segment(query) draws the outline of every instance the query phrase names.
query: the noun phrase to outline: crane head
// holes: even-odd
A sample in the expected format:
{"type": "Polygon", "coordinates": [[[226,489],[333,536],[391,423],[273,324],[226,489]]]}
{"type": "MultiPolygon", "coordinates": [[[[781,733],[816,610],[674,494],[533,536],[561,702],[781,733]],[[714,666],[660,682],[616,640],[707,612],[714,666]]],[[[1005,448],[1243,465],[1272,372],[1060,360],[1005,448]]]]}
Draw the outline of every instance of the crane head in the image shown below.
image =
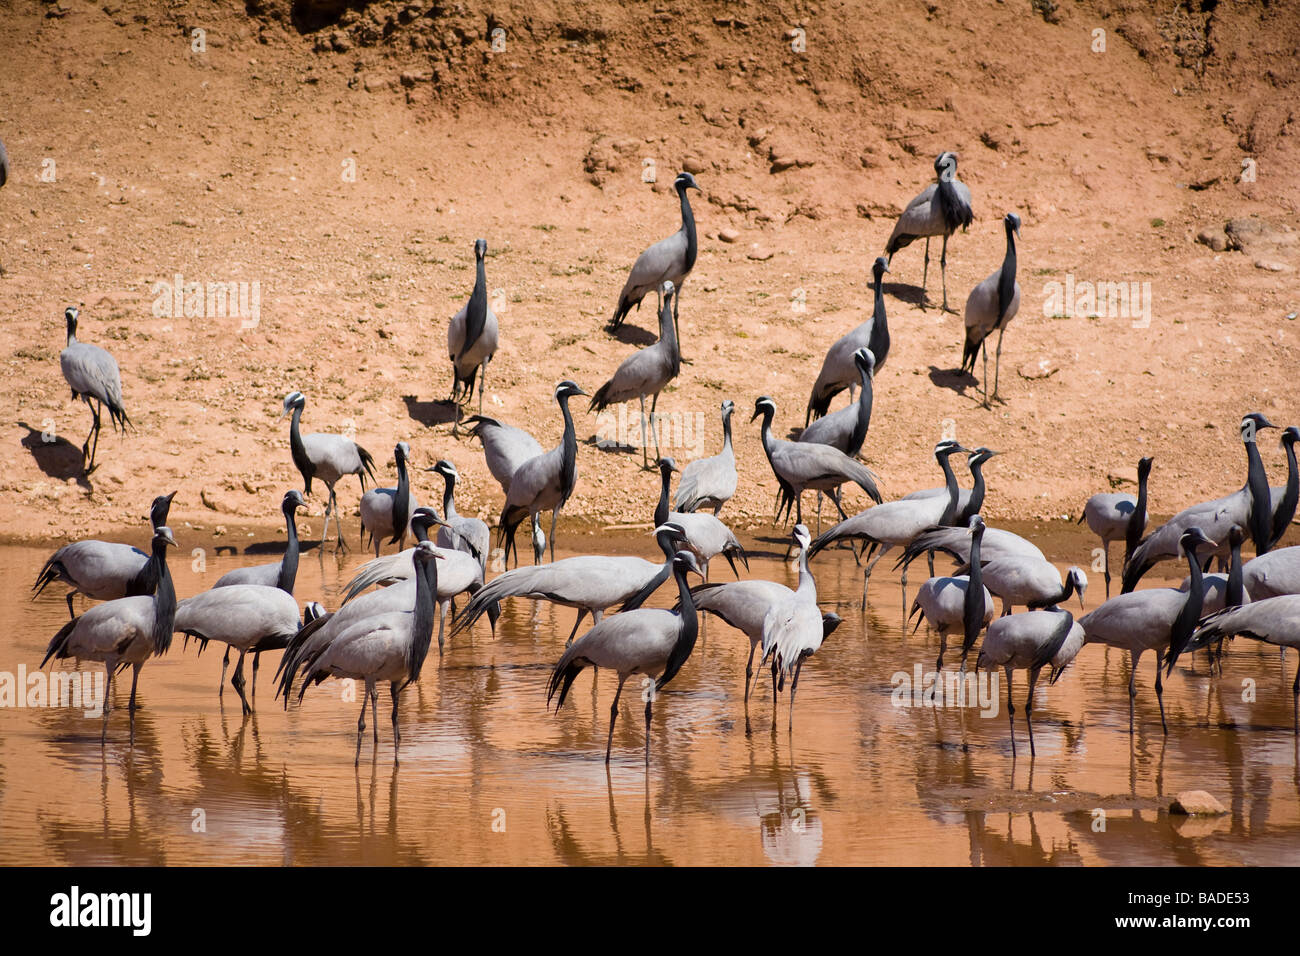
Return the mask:
{"type": "Polygon", "coordinates": [[[674,187],[680,191],[688,189],[694,189],[702,192],[696,181],[691,173],[683,171],[679,173],[674,182],[674,187]]]}
{"type": "Polygon", "coordinates": [[[281,418],[289,414],[295,409],[300,409],[305,407],[305,396],[299,391],[293,391],[284,397],[281,418]]]}

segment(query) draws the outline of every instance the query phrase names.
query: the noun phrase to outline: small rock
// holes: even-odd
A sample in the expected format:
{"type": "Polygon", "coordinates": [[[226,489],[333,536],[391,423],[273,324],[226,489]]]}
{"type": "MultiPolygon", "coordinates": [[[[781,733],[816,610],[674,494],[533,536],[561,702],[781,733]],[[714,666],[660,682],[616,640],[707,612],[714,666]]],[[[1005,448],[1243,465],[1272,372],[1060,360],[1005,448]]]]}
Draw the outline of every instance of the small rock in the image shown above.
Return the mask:
{"type": "Polygon", "coordinates": [[[204,488],[200,493],[201,501],[206,508],[215,511],[219,510],[214,497],[204,488]]]}
{"type": "Polygon", "coordinates": [[[728,243],[735,243],[740,237],[740,232],[733,228],[728,227],[719,231],[718,238],[722,241],[728,243]]]}
{"type": "Polygon", "coordinates": [[[352,41],[346,34],[340,31],[335,31],[329,36],[329,41],[333,49],[337,52],[346,52],[352,48],[352,41]]]}
{"type": "Polygon", "coordinates": [[[1228,810],[1212,795],[1203,790],[1182,791],[1176,795],[1170,807],[1170,812],[1174,814],[1189,815],[1203,815],[1212,816],[1228,814],[1228,810]]]}
{"type": "Polygon", "coordinates": [[[223,525],[217,525],[213,531],[213,536],[222,536],[226,534],[228,529],[223,525]]]}
{"type": "Polygon", "coordinates": [[[1273,260],[1262,260],[1256,260],[1254,264],[1257,269],[1278,273],[1290,273],[1295,272],[1295,268],[1284,263],[1273,260]]]}
{"type": "Polygon", "coordinates": [[[1207,227],[1199,232],[1196,238],[1197,242],[1206,245],[1214,251],[1223,253],[1228,247],[1228,237],[1220,227],[1207,227]]]}
{"type": "Polygon", "coordinates": [[[241,483],[247,494],[254,495],[258,494],[258,489],[250,482],[246,479],[243,479],[241,483]]]}
{"type": "Polygon", "coordinates": [[[1025,364],[1018,369],[1020,376],[1028,380],[1035,380],[1044,379],[1059,371],[1059,367],[1053,359],[1045,358],[1035,362],[1025,364]]]}
{"type": "Polygon", "coordinates": [[[871,209],[865,203],[856,203],[856,213],[860,218],[871,219],[872,215],[871,209]]]}
{"type": "Polygon", "coordinates": [[[375,92],[385,90],[391,88],[393,81],[391,77],[374,74],[366,75],[363,85],[367,92],[375,92]]]}
{"type": "Polygon", "coordinates": [[[704,159],[697,155],[688,155],[683,158],[681,164],[683,170],[694,175],[702,173],[709,169],[709,165],[704,159]]]}
{"type": "Polygon", "coordinates": [[[747,254],[748,258],[755,261],[766,261],[771,259],[775,253],[772,250],[759,247],[756,243],[747,254]]]}

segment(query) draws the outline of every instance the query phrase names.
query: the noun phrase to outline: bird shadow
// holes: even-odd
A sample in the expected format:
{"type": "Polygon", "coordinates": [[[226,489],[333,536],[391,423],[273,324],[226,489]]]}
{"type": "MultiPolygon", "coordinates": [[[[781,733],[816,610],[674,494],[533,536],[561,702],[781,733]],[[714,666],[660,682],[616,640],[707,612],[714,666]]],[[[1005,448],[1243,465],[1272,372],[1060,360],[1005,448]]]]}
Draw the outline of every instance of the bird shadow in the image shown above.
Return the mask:
{"type": "Polygon", "coordinates": [[[427,427],[434,427],[438,425],[453,423],[459,419],[460,408],[457,404],[449,400],[422,401],[411,395],[403,396],[409,417],[427,427]]]}
{"type": "Polygon", "coordinates": [[[978,380],[973,373],[959,369],[941,369],[933,365],[929,366],[929,378],[935,386],[949,389],[965,397],[968,389],[973,388],[978,385],[978,380]]]}
{"type": "Polygon", "coordinates": [[[17,425],[29,432],[21,440],[21,445],[30,452],[38,467],[47,476],[63,480],[76,477],[78,486],[90,491],[92,486],[84,469],[81,449],[61,436],[53,436],[20,420],[17,425]]]}
{"type": "Polygon", "coordinates": [[[651,345],[658,341],[657,335],[645,329],[625,323],[618,328],[610,332],[613,338],[622,343],[642,347],[651,345]]]}
{"type": "Polygon", "coordinates": [[[918,307],[924,307],[926,303],[924,290],[920,286],[899,282],[882,283],[882,292],[891,296],[896,299],[918,307]]]}

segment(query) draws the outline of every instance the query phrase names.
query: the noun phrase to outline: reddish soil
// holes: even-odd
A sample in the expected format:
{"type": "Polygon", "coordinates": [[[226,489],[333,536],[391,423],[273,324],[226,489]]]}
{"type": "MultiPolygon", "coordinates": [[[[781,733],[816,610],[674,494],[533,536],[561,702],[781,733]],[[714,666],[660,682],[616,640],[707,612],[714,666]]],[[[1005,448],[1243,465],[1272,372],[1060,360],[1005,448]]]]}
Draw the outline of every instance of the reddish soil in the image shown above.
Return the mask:
{"type": "MultiPolygon", "coordinates": [[[[1257,408],[1282,426],[1300,421],[1294,385],[1298,336],[1300,19],[1293,3],[1080,2],[902,3],[585,3],[577,14],[534,0],[488,4],[225,2],[0,2],[0,49],[10,81],[0,88],[0,131],[14,168],[0,196],[0,360],[4,361],[0,527],[6,539],[66,539],[136,528],[152,495],[179,487],[172,524],[275,527],[282,492],[299,484],[279,411],[287,391],[307,393],[306,430],[354,429],[392,484],[391,447],[407,439],[421,467],[451,456],[465,477],[461,510],[494,518],[502,501],[474,441],[452,438],[443,405],[451,385],[445,326],[473,285],[472,240],[485,236],[502,333],[484,408],[553,445],[559,434],[553,383],[569,376],[593,392],[634,348],[653,340],[654,309],[642,308],[619,339],[603,331],[631,262],[643,247],[678,228],[671,178],[682,165],[697,171],[701,254],[681,301],[686,366],[658,410],[705,420],[705,453],[717,450],[719,401],[733,398],[743,488],[722,515],[739,526],[763,526],[776,488],[749,417],[758,394],[775,397],[780,430],[798,425],[826,346],[870,313],[869,269],[904,204],[931,179],[934,155],[954,149],[978,218],[948,249],[952,306],[1002,261],[1002,213],[1020,212],[1022,306],[1005,339],[1001,405],[985,411],[968,379],[947,372],[961,359],[962,317],[918,308],[921,246],[896,255],[887,291],[893,348],[879,377],[866,455],[888,498],[939,481],[930,451],[949,418],[959,439],[1003,452],[988,467],[991,518],[1076,516],[1085,497],[1130,477],[1141,454],[1155,455],[1151,506],[1161,514],[1239,486],[1245,474],[1236,421],[1257,408]],[[120,363],[133,434],[101,437],[98,468],[87,480],[78,466],[89,414],[71,399],[59,371],[65,305],[81,306],[81,339],[110,348],[120,363]],[[180,273],[189,281],[260,282],[260,323],[154,315],[154,284],[180,273]],[[1045,314],[1046,285],[1081,280],[1151,283],[1151,322],[1045,314]],[[1243,251],[1212,251],[1196,235],[1238,217],[1264,224],[1243,251]],[[490,51],[495,28],[506,30],[505,52],[490,51]],[[792,310],[792,290],[805,289],[806,313],[792,310]],[[642,182],[644,158],[654,159],[657,182],[642,182]],[[792,29],[804,30],[805,52],[792,50],[792,29]]],[[[581,445],[571,521],[648,522],[658,475],[640,470],[640,456],[581,445]]],[[[349,541],[356,541],[356,482],[340,485],[349,541]]],[[[421,500],[440,495],[441,479],[416,471],[421,500]]],[[[1264,460],[1280,484],[1283,456],[1271,441],[1264,460]]],[[[583,440],[597,428],[583,407],[576,418],[583,440]]],[[[936,244],[929,289],[939,297],[936,244]]],[[[319,532],[320,496],[307,523],[319,532]]]]}

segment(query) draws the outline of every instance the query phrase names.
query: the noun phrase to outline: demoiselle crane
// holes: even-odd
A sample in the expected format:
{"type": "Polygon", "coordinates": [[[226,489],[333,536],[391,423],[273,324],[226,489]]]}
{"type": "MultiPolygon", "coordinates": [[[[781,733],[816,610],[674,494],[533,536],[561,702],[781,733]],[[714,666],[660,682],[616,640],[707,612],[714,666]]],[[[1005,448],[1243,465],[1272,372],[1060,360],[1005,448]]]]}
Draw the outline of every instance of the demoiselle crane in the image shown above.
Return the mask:
{"type": "Polygon", "coordinates": [[[946,248],[949,237],[959,228],[965,231],[973,219],[970,189],[956,178],[957,156],[951,152],[944,152],[937,157],[934,163],[936,182],[927,187],[911,201],[900,216],[886,244],[886,254],[891,265],[893,254],[918,238],[926,239],[922,289],[922,305],[924,305],[929,258],[930,237],[942,236],[941,275],[943,290],[942,311],[949,311],[946,293],[946,248]]]}
{"type": "Polygon", "coordinates": [[[375,480],[373,457],[349,437],[326,433],[301,434],[301,417],[307,401],[302,392],[294,391],[285,396],[281,417],[291,414],[290,445],[292,458],[304,481],[304,493],[310,495],[314,478],[322,481],[329,490],[321,541],[326,541],[331,515],[337,520],[337,545],[346,549],[342,533],[341,519],[337,514],[336,482],[346,475],[356,474],[360,481],[362,493],[366,491],[366,477],[375,480]]]}
{"type": "Polygon", "coordinates": [[[976,354],[983,352],[984,374],[981,382],[984,395],[984,406],[989,407],[987,380],[987,339],[995,330],[998,334],[995,365],[994,401],[999,399],[1000,356],[1005,328],[1018,312],[1021,290],[1016,278],[1017,261],[1015,239],[1020,233],[1021,220],[1015,213],[1007,213],[1003,220],[1006,234],[1006,250],[1003,262],[997,270],[973,288],[964,307],[965,341],[961,369],[973,373],[976,354]]]}
{"type": "Polygon", "coordinates": [[[860,380],[860,370],[853,356],[864,347],[871,352],[875,371],[883,368],[890,346],[890,336],[883,292],[883,275],[889,271],[884,258],[878,258],[873,265],[874,303],[872,317],[862,323],[833,343],[827,352],[817,378],[812,388],[806,411],[805,428],[812,419],[827,415],[831,400],[842,390],[849,389],[850,402],[854,401],[854,391],[860,380]]]}
{"type": "MultiPolygon", "coordinates": [[[[476,375],[478,379],[479,413],[482,409],[487,366],[494,355],[498,345],[499,331],[497,318],[489,305],[487,283],[485,272],[486,241],[480,238],[475,240],[474,247],[476,277],[469,299],[466,303],[451,319],[448,328],[448,353],[453,369],[453,385],[451,400],[459,405],[467,402],[473,397],[476,375]]],[[[456,428],[460,422],[458,412],[456,428]]]]}
{"type": "Polygon", "coordinates": [[[711,507],[715,517],[736,492],[738,476],[732,442],[731,418],[735,407],[731,400],[723,400],[721,407],[723,446],[718,455],[689,461],[682,469],[673,508],[679,512],[692,512],[711,507]]]}
{"type": "Polygon", "coordinates": [[[60,354],[60,363],[63,376],[71,390],[73,400],[82,399],[92,414],[92,427],[82,448],[82,463],[85,474],[93,472],[103,407],[107,407],[113,428],[125,434],[128,426],[134,427],[128,417],[123,404],[121,378],[118,363],[110,353],[98,346],[77,341],[76,334],[79,312],[74,306],[65,310],[66,332],[66,346],[60,354]]]}
{"type": "Polygon", "coordinates": [[[419,505],[411,491],[407,465],[411,454],[409,443],[397,442],[394,453],[394,460],[398,480],[395,488],[373,488],[363,494],[360,503],[360,521],[361,533],[369,533],[377,558],[380,554],[383,538],[388,537],[390,543],[397,544],[400,551],[404,549],[410,516],[419,505]]]}

